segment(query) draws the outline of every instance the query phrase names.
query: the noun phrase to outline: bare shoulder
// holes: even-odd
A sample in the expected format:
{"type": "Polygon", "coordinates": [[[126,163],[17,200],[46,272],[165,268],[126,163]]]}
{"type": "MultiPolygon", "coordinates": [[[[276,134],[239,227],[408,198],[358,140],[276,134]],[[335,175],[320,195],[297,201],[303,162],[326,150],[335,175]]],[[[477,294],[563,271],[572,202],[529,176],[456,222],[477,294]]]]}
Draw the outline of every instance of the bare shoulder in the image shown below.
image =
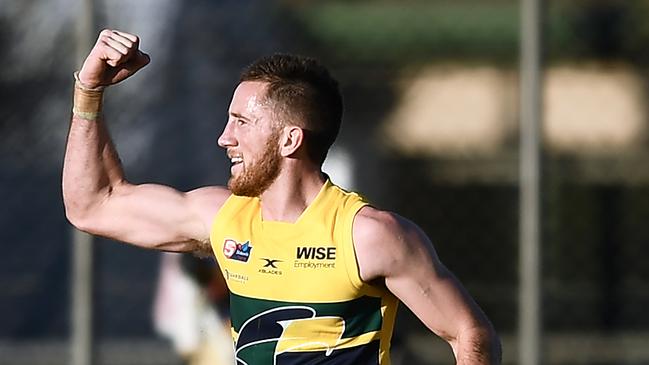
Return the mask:
{"type": "Polygon", "coordinates": [[[353,239],[362,278],[367,281],[380,277],[390,276],[392,270],[398,269],[401,263],[408,262],[407,258],[423,250],[430,252],[432,248],[430,242],[421,229],[411,221],[393,212],[383,210],[370,206],[366,206],[359,211],[354,219],[353,230],[353,239]]]}
{"type": "Polygon", "coordinates": [[[210,243],[209,236],[212,223],[216,215],[231,194],[227,188],[220,186],[208,186],[198,188],[185,193],[184,194],[188,205],[200,222],[200,233],[191,244],[192,250],[197,256],[207,257],[212,255],[212,249],[210,243]]]}
{"type": "Polygon", "coordinates": [[[222,186],[205,186],[187,192],[187,195],[190,200],[198,202],[203,202],[207,201],[211,204],[218,204],[220,207],[224,203],[231,194],[231,193],[226,187],[222,186]]]}
{"type": "Polygon", "coordinates": [[[201,217],[201,220],[212,223],[211,221],[231,194],[231,192],[226,188],[222,186],[208,186],[202,187],[190,191],[185,194],[190,205],[191,204],[201,217]]]}
{"type": "Polygon", "coordinates": [[[409,242],[408,238],[421,235],[421,229],[411,221],[393,212],[383,210],[370,206],[365,206],[356,215],[353,226],[354,242],[360,245],[374,245],[387,240],[389,244],[394,244],[400,242],[409,242]]]}

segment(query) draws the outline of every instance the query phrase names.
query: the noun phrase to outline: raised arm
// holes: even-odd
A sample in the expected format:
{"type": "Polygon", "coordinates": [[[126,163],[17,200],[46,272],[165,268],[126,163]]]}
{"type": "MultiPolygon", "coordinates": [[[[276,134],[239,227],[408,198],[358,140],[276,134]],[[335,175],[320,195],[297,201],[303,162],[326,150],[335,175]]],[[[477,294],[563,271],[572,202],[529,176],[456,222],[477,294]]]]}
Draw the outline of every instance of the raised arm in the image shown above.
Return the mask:
{"type": "Polygon", "coordinates": [[[415,224],[395,214],[378,210],[371,207],[365,207],[357,215],[354,222],[354,241],[362,279],[368,283],[382,278],[387,288],[394,294],[431,330],[450,344],[458,364],[500,364],[501,358],[500,342],[493,327],[485,315],[456,278],[439,260],[429,239],[415,224]]]}
{"type": "Polygon", "coordinates": [[[134,244],[142,247],[173,251],[190,251],[209,252],[209,228],[211,219],[229,195],[227,189],[220,187],[207,187],[185,193],[166,186],[153,184],[133,185],[126,180],[119,158],[103,120],[101,109],[104,88],[124,80],[149,63],[149,56],[139,50],[139,39],[134,35],[117,31],[103,30],[76,78],[73,113],[68,137],[63,168],[63,196],[67,216],[71,223],[81,230],[134,244]]]}

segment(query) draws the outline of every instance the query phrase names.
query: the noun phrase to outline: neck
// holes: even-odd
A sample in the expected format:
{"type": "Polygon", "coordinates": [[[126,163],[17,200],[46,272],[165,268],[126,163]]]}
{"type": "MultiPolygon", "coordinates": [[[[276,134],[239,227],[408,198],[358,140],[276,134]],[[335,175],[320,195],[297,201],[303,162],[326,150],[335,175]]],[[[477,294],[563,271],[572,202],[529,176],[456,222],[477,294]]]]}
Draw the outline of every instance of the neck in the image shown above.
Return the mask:
{"type": "Polygon", "coordinates": [[[304,211],[316,197],[326,180],[324,175],[319,169],[307,171],[282,171],[273,184],[260,196],[262,215],[262,219],[266,221],[278,221],[291,223],[295,223],[304,211]]]}

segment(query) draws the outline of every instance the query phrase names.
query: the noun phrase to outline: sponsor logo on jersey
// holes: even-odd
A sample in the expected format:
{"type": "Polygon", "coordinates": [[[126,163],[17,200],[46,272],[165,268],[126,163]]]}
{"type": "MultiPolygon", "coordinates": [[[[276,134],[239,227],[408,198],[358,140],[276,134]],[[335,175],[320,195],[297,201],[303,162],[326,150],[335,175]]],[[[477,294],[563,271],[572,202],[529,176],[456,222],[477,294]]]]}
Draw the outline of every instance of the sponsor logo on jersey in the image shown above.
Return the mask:
{"type": "Polygon", "coordinates": [[[247,262],[250,256],[252,248],[253,248],[249,241],[243,243],[239,243],[234,240],[230,239],[225,239],[223,247],[223,252],[226,257],[230,259],[239,261],[243,262],[247,262]]]}
{"type": "Polygon", "coordinates": [[[293,264],[293,268],[310,269],[330,269],[335,268],[336,252],[336,247],[308,246],[298,246],[296,249],[296,258],[293,264]]]}
{"type": "Polygon", "coordinates": [[[282,270],[278,267],[279,263],[283,262],[282,260],[269,258],[262,258],[260,259],[264,262],[262,267],[258,269],[258,272],[264,274],[278,275],[282,275],[283,274],[282,270]]]}
{"type": "Polygon", "coordinates": [[[271,268],[278,269],[278,267],[276,265],[280,262],[282,262],[282,260],[274,259],[273,259],[264,258],[260,259],[265,261],[264,268],[271,268]]]}
{"type": "Polygon", "coordinates": [[[228,281],[235,281],[241,283],[245,283],[249,280],[249,276],[245,275],[238,273],[233,272],[227,269],[225,269],[225,279],[228,281]]]}
{"type": "Polygon", "coordinates": [[[296,251],[296,258],[299,259],[331,260],[335,260],[336,256],[336,247],[316,247],[298,246],[296,251]]]}
{"type": "Polygon", "coordinates": [[[312,307],[295,305],[273,308],[255,315],[242,324],[236,341],[235,358],[237,365],[245,365],[250,363],[271,364],[279,364],[282,354],[298,351],[306,351],[309,356],[319,356],[311,360],[318,360],[317,363],[325,363],[329,357],[340,343],[345,329],[345,322],[343,318],[336,316],[319,316],[312,307]],[[274,344],[273,349],[269,351],[264,350],[269,343],[274,344]],[[327,331],[318,331],[323,328],[327,328],[327,331]],[[261,349],[256,348],[259,345],[261,349]]]}

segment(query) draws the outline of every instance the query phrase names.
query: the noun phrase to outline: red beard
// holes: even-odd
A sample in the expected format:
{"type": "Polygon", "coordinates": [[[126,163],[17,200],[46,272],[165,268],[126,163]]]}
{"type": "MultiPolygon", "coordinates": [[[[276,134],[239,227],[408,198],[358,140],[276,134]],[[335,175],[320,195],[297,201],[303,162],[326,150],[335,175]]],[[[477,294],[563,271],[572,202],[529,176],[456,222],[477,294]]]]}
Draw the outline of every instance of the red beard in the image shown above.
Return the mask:
{"type": "Polygon", "coordinates": [[[281,157],[278,144],[279,138],[279,133],[273,131],[273,134],[266,143],[261,158],[248,164],[243,166],[243,170],[236,176],[232,176],[228,182],[228,188],[234,194],[239,196],[258,197],[273,183],[279,174],[281,162],[281,157]]]}

